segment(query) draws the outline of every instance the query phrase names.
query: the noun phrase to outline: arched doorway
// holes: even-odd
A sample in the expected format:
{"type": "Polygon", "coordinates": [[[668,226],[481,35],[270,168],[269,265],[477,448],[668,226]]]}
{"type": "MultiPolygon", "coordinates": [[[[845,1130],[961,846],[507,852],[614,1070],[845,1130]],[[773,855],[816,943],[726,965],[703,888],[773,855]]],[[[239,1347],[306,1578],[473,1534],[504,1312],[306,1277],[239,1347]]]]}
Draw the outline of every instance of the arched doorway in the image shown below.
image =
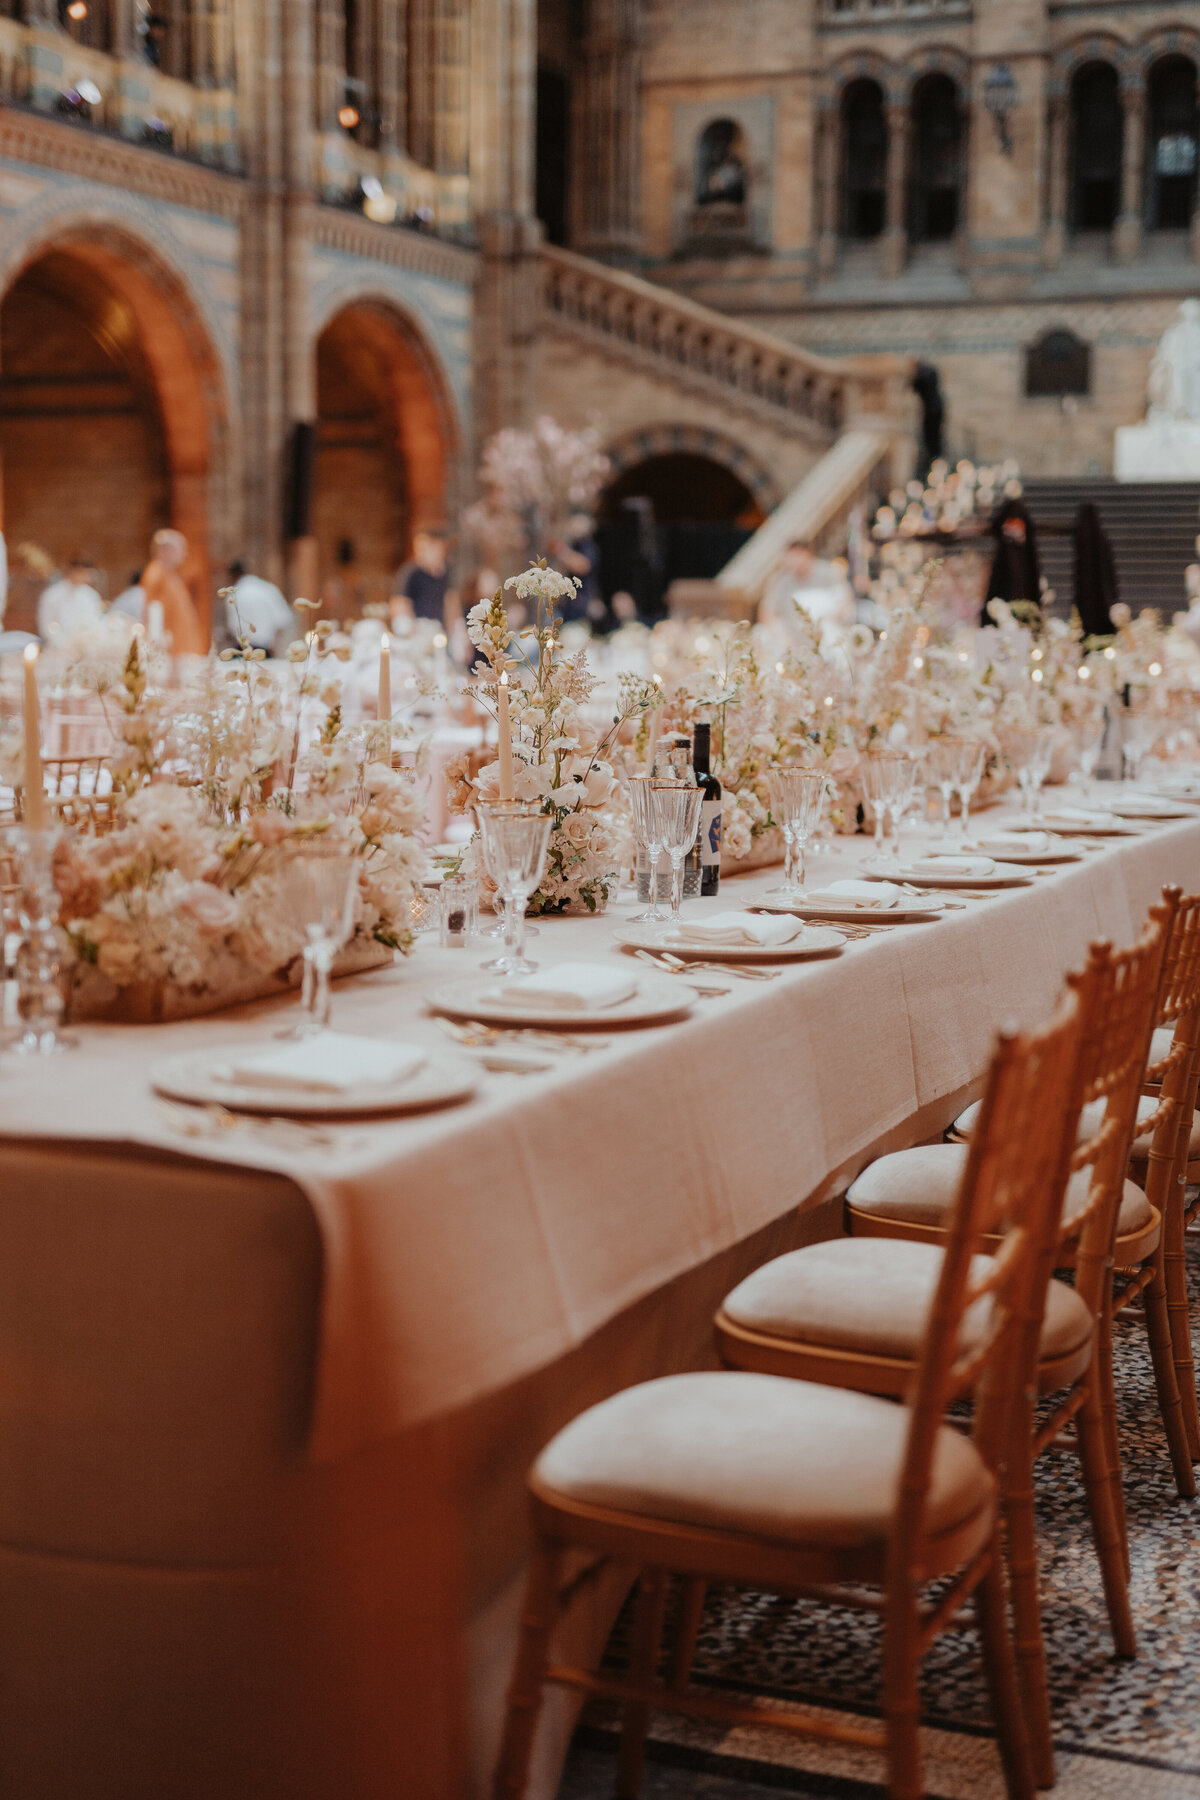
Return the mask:
{"type": "Polygon", "coordinates": [[[1150,72],[1148,86],[1149,112],[1149,222],[1153,229],[1187,230],[1191,223],[1196,191],[1198,138],[1197,73],[1195,64],[1186,56],[1172,53],[1156,62],[1150,72]]]}
{"type": "Polygon", "coordinates": [[[960,206],[962,115],[956,83],[945,73],[930,73],[921,78],[914,87],[912,101],[913,155],[912,184],[910,194],[910,234],[914,242],[950,241],[959,229],[960,206]]]}
{"type": "Polygon", "coordinates": [[[1077,71],[1071,83],[1071,221],[1075,231],[1110,231],[1118,218],[1123,150],[1123,116],[1116,68],[1106,62],[1090,62],[1077,71]]]}
{"type": "Polygon", "coordinates": [[[420,342],[397,313],[383,302],[361,301],[345,307],[326,325],[317,342],[317,440],[312,527],[317,546],[320,587],[330,607],[347,617],[388,598],[395,573],[409,553],[414,529],[446,525],[451,509],[447,486],[453,446],[449,409],[420,342]]]}
{"type": "Polygon", "coordinates": [[[709,579],[720,571],[763,520],[765,513],[746,482],[728,466],[702,454],[683,450],[651,455],[621,471],[602,496],[597,536],[601,557],[601,586],[607,597],[620,590],[631,592],[641,611],[656,611],[673,580],[709,579]]]}
{"type": "Polygon", "coordinates": [[[842,100],[843,167],[842,172],[842,234],[849,239],[871,239],[881,236],[885,225],[888,134],[882,89],[876,81],[864,77],[847,84],[842,100]]]}
{"type": "MultiPolygon", "coordinates": [[[[0,303],[0,467],[3,471],[4,529],[12,560],[20,566],[19,547],[27,543],[58,569],[75,556],[91,561],[111,598],[146,561],[150,534],[164,524],[180,529],[190,542],[184,573],[203,618],[210,617],[210,559],[229,550],[210,543],[210,472],[221,465],[227,416],[218,361],[182,282],[146,247],[117,228],[96,223],[84,234],[63,233],[18,267],[0,303]]],[[[7,624],[18,626],[14,610],[29,600],[18,581],[11,596],[7,624]]],[[[214,509],[224,532],[232,528],[225,506],[214,509]]]]}

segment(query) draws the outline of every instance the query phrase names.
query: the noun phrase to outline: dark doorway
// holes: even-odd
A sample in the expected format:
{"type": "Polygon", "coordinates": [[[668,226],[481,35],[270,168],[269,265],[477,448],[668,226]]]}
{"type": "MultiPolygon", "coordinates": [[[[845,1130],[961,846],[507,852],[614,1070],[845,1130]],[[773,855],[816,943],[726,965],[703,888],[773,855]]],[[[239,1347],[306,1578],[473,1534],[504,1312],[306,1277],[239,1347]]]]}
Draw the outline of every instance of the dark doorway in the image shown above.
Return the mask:
{"type": "Polygon", "coordinates": [[[678,579],[708,579],[718,574],[765,517],[748,486],[730,470],[700,454],[680,452],[653,456],[620,474],[603,495],[597,535],[601,556],[601,586],[607,598],[620,589],[632,592],[642,611],[658,611],[671,582],[678,579]]]}
{"type": "Polygon", "coordinates": [[[1114,226],[1119,210],[1123,144],[1123,117],[1116,70],[1109,64],[1096,62],[1086,65],[1076,72],[1071,88],[1072,226],[1078,231],[1108,231],[1114,226]]]}
{"type": "Polygon", "coordinates": [[[958,230],[962,127],[958,91],[951,77],[937,72],[923,77],[914,88],[912,103],[913,143],[913,176],[910,200],[910,234],[915,242],[951,240],[958,230]]]}
{"type": "Polygon", "coordinates": [[[536,209],[550,243],[565,247],[568,242],[568,205],[570,149],[570,104],[568,79],[560,71],[541,65],[537,73],[536,142],[536,209]]]}
{"type": "Polygon", "coordinates": [[[1196,67],[1189,58],[1177,54],[1162,58],[1151,70],[1149,81],[1149,223],[1154,229],[1185,230],[1190,226],[1196,190],[1198,128],[1196,67]]]}
{"type": "Polygon", "coordinates": [[[884,229],[886,210],[886,176],[888,137],[883,95],[878,83],[869,79],[861,79],[848,84],[842,100],[843,178],[842,231],[847,238],[865,240],[878,237],[884,229]]]}

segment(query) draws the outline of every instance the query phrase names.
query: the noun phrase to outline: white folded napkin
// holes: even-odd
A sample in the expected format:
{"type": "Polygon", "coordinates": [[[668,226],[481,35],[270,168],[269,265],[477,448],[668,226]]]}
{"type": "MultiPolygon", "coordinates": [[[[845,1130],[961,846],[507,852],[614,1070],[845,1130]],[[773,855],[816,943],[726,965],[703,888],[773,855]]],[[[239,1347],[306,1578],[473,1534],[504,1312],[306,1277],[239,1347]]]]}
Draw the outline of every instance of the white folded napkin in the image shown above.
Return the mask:
{"type": "Polygon", "coordinates": [[[910,873],[922,878],[951,877],[955,878],[978,879],[990,876],[995,872],[995,862],[988,856],[967,856],[931,854],[910,864],[910,873]]]}
{"type": "Polygon", "coordinates": [[[1111,811],[1099,809],[1088,809],[1065,806],[1043,814],[1044,822],[1052,828],[1058,825],[1099,829],[1110,828],[1113,823],[1113,815],[1111,811]]]}
{"type": "Polygon", "coordinates": [[[898,885],[885,881],[875,882],[853,879],[841,879],[817,890],[807,889],[807,901],[816,904],[835,904],[878,910],[893,908],[902,896],[898,885]]]}
{"type": "Polygon", "coordinates": [[[361,1088],[393,1085],[412,1077],[426,1062],[426,1053],[419,1046],[324,1031],[320,1035],[239,1054],[219,1072],[220,1078],[231,1083],[285,1092],[347,1094],[361,1088]]]}
{"type": "Polygon", "coordinates": [[[1019,831],[998,830],[994,834],[976,839],[973,847],[982,853],[1001,860],[1014,853],[1036,856],[1049,850],[1051,843],[1050,834],[1041,830],[1019,831]]]}
{"type": "Polygon", "coordinates": [[[507,1004],[535,1003],[539,1008],[575,1012],[595,1011],[615,1006],[633,998],[638,990],[638,979],[620,968],[586,962],[567,962],[523,978],[508,981],[489,992],[488,998],[507,1004]]]}
{"type": "MultiPolygon", "coordinates": [[[[1113,804],[1113,810],[1120,816],[1137,817],[1148,816],[1152,817],[1162,812],[1165,800],[1144,794],[1132,794],[1116,799],[1113,804]]],[[[1170,799],[1165,804],[1171,804],[1170,799]]]]}
{"type": "Polygon", "coordinates": [[[704,921],[684,924],[677,931],[667,932],[664,941],[668,943],[687,943],[755,947],[772,947],[788,943],[804,929],[802,922],[790,916],[730,911],[709,916],[704,921]]]}

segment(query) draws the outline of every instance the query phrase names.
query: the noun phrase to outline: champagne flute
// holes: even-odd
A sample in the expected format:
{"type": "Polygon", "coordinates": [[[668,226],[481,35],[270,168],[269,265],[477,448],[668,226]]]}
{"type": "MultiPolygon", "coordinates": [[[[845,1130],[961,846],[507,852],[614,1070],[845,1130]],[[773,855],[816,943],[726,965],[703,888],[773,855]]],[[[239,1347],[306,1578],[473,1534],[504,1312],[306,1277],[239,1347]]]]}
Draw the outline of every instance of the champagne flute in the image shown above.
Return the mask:
{"type": "Polygon", "coordinates": [[[352,935],[360,859],[343,841],[317,839],[295,845],[286,855],[282,884],[282,901],[304,932],[304,973],[301,995],[302,1017],[298,1024],[282,1035],[298,1039],[316,1036],[329,1029],[331,1013],[330,975],[334,958],[352,935]]]}
{"type": "Polygon", "coordinates": [[[917,757],[907,752],[895,752],[892,757],[892,770],[885,801],[885,808],[892,820],[892,844],[891,861],[894,868],[898,869],[900,865],[900,842],[899,835],[901,822],[912,802],[915,793],[919,764],[917,757]]]}
{"type": "Polygon", "coordinates": [[[969,842],[969,809],[970,801],[981,780],[985,763],[987,747],[984,742],[969,737],[956,740],[955,771],[955,785],[960,800],[959,847],[966,847],[969,842]]]}
{"type": "Polygon", "coordinates": [[[928,748],[927,765],[930,783],[940,791],[942,803],[941,838],[946,841],[951,835],[951,806],[956,774],[956,745],[954,739],[947,737],[933,739],[928,748]]]}
{"type": "Polygon", "coordinates": [[[652,803],[657,815],[657,829],[662,845],[670,857],[672,877],[670,924],[679,927],[684,859],[695,843],[704,793],[703,786],[686,784],[653,782],[652,787],[652,803]]]}
{"type": "Polygon", "coordinates": [[[476,810],[479,822],[485,866],[504,898],[505,946],[503,957],[486,965],[508,976],[532,973],[538,965],[525,957],[525,910],[531,893],[535,890],[544,873],[553,818],[537,802],[501,802],[493,804],[478,804],[476,810]]]}
{"type": "Polygon", "coordinates": [[[633,776],[627,778],[625,785],[628,793],[635,836],[639,847],[645,850],[649,863],[649,881],[648,904],[645,910],[634,915],[631,923],[666,924],[667,916],[658,906],[658,869],[663,849],[657,811],[653,803],[653,782],[651,776],[633,776]]]}
{"type": "Polygon", "coordinates": [[[824,772],[812,769],[790,768],[768,772],[768,783],[772,815],[783,830],[785,841],[785,866],[783,887],[773,891],[790,900],[803,900],[808,842],[820,821],[826,786],[824,772]]]}

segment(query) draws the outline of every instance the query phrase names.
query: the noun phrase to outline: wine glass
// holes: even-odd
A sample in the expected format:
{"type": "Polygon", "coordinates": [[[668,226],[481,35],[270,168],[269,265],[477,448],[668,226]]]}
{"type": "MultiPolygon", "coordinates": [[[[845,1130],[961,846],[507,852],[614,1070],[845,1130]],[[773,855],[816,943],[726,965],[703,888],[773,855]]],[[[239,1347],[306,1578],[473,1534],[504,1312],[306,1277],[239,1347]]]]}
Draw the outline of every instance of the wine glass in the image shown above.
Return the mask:
{"type": "Polygon", "coordinates": [[[663,849],[658,813],[653,803],[652,778],[648,776],[632,776],[626,782],[635,836],[639,847],[645,850],[649,863],[649,877],[648,904],[645,910],[634,915],[630,922],[640,924],[666,924],[667,916],[658,906],[658,868],[663,849]]]}
{"type": "Polygon", "coordinates": [[[906,752],[891,753],[892,770],[884,805],[892,821],[892,844],[891,861],[894,869],[900,866],[900,824],[914,797],[919,767],[918,757],[906,752]]]}
{"type": "Polygon", "coordinates": [[[869,752],[862,760],[860,767],[864,795],[871,807],[875,825],[874,852],[866,866],[878,869],[890,867],[893,860],[884,851],[885,816],[892,807],[897,785],[907,782],[910,759],[904,751],[877,749],[869,752]]]}
{"type": "Polygon", "coordinates": [[[1161,721],[1156,714],[1142,708],[1131,708],[1124,714],[1124,729],[1122,749],[1124,777],[1126,781],[1136,782],[1139,778],[1144,758],[1155,747],[1161,731],[1161,721]]]}
{"type": "Polygon", "coordinates": [[[295,846],[285,857],[282,885],[283,902],[304,933],[303,957],[304,967],[301,993],[302,1019],[284,1035],[293,1038],[308,1038],[329,1030],[331,1011],[330,975],[334,958],[352,935],[360,859],[341,840],[325,841],[316,838],[295,846]]]}
{"type": "Polygon", "coordinates": [[[805,859],[808,842],[820,820],[825,790],[825,777],[821,770],[790,768],[768,772],[768,783],[772,815],[783,830],[785,842],[785,865],[783,887],[773,891],[790,900],[804,899],[805,859]]]}
{"type": "Polygon", "coordinates": [[[670,857],[672,877],[670,924],[679,926],[684,859],[695,843],[704,791],[700,785],[652,782],[651,803],[657,816],[656,829],[662,846],[670,857]]]}
{"type": "Polygon", "coordinates": [[[979,785],[985,765],[987,745],[979,740],[965,737],[956,740],[955,765],[955,787],[960,799],[959,843],[963,848],[969,843],[969,810],[970,800],[979,785]]]}
{"type": "Polygon", "coordinates": [[[956,742],[953,738],[943,737],[932,740],[927,751],[927,766],[929,782],[940,791],[942,802],[941,839],[948,839],[951,832],[951,805],[956,776],[957,758],[956,742]]]}
{"type": "Polygon", "coordinates": [[[1022,809],[1027,818],[1032,820],[1040,808],[1040,789],[1048,773],[1053,750],[1053,735],[1048,728],[1033,727],[1025,729],[1017,729],[1006,735],[1005,746],[1010,764],[1016,772],[1022,796],[1022,809]]]}
{"type": "Polygon", "coordinates": [[[530,974],[538,966],[525,957],[525,909],[544,872],[553,818],[537,802],[503,802],[477,805],[484,860],[487,871],[505,899],[505,947],[503,956],[489,966],[508,976],[530,974]]]}
{"type": "Polygon", "coordinates": [[[1083,796],[1086,802],[1091,781],[1101,753],[1106,729],[1106,716],[1103,707],[1092,707],[1076,721],[1073,732],[1078,770],[1083,796]]]}

